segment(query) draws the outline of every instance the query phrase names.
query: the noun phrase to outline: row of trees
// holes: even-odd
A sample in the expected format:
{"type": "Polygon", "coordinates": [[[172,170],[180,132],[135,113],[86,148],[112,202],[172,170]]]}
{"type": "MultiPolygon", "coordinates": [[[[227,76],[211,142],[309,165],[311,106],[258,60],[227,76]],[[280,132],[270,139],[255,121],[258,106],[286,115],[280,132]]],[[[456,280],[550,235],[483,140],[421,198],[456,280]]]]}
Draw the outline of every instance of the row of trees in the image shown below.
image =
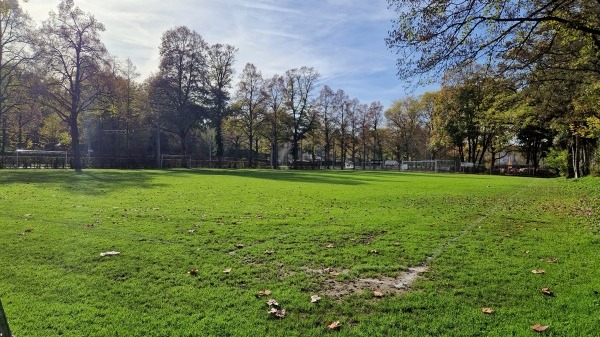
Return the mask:
{"type": "Polygon", "coordinates": [[[496,0],[486,1],[388,0],[389,6],[397,12],[397,18],[387,40],[388,46],[398,54],[398,74],[400,78],[428,81],[444,77],[443,89],[438,93],[438,111],[430,122],[433,128],[443,131],[436,133],[430,144],[432,152],[445,145],[454,145],[468,161],[481,162],[485,153],[490,151],[492,164],[497,154],[507,147],[518,145],[522,148],[528,161],[537,167],[539,161],[549,153],[559,166],[563,166],[569,176],[576,177],[590,174],[594,156],[598,159],[598,140],[600,136],[600,14],[600,0],[496,0]]]}
{"type": "Polygon", "coordinates": [[[273,168],[281,162],[322,161],[329,168],[337,163],[343,169],[346,161],[364,164],[389,160],[453,159],[491,166],[509,151],[521,151],[535,170],[547,155],[573,177],[589,174],[600,135],[599,81],[598,6],[584,1],[524,1],[528,6],[513,8],[514,2],[497,0],[489,2],[389,1],[401,14],[387,42],[400,53],[399,74],[403,79],[436,74],[442,77],[442,90],[396,101],[386,111],[378,101],[367,104],[320,83],[319,73],[311,67],[295,68],[266,79],[251,62],[238,74],[234,74],[236,47],[224,44],[209,45],[200,34],[184,26],[165,31],[159,47],[160,65],[156,73],[141,81],[131,60],[121,62],[109,55],[99,36],[105,28],[91,14],[82,12],[71,0],[64,0],[37,29],[15,0],[0,1],[0,155],[18,148],[51,150],[70,146],[75,170],[81,170],[81,153],[121,157],[128,161],[141,157],[157,158],[160,153],[185,154],[212,159],[220,166],[227,157],[244,158],[251,167],[266,158],[273,168]]]}
{"type": "Polygon", "coordinates": [[[0,33],[0,74],[2,87],[0,91],[0,126],[2,130],[1,154],[19,148],[55,150],[70,145],[74,168],[81,171],[81,154],[91,150],[116,156],[156,155],[160,152],[201,155],[209,147],[209,157],[215,156],[220,165],[226,154],[244,156],[252,167],[261,153],[269,153],[272,167],[277,167],[281,157],[278,151],[282,144],[291,144],[291,162],[302,161],[303,148],[308,148],[313,159],[325,152],[327,162],[336,148],[343,149],[338,157],[345,158],[348,148],[352,157],[383,156],[377,128],[382,124],[383,107],[380,103],[362,104],[357,100],[349,98],[342,90],[334,91],[325,85],[321,90],[318,71],[308,67],[294,68],[266,80],[254,65],[248,63],[237,79],[234,73],[234,65],[237,49],[232,45],[206,43],[200,34],[186,27],[176,27],[163,33],[160,48],[160,66],[158,72],[143,81],[138,81],[139,75],[132,61],[119,62],[110,56],[100,38],[104,26],[89,13],[85,13],[70,0],[63,0],[38,29],[34,29],[30,19],[15,0],[1,1],[0,33]],[[371,151],[373,141],[379,145],[378,151],[371,151]],[[322,138],[326,150],[318,150],[322,138]]]}

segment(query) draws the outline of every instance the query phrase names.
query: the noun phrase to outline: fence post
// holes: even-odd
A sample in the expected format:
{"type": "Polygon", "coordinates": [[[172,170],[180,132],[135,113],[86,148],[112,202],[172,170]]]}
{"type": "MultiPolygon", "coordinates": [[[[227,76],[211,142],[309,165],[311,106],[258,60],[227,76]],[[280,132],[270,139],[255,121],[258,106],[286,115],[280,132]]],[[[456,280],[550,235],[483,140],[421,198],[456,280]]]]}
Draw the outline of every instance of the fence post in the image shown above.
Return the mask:
{"type": "Polygon", "coordinates": [[[1,299],[0,301],[0,337],[12,337],[12,335],[9,328],[8,323],[2,304],[1,299]]]}

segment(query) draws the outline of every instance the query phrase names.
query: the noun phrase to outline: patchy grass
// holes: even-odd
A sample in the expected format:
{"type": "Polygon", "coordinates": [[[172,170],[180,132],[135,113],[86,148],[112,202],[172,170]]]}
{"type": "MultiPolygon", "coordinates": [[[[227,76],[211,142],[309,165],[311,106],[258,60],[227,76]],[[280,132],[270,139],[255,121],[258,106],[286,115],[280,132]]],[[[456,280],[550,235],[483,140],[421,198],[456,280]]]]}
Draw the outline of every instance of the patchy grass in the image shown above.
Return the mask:
{"type": "Polygon", "coordinates": [[[576,181],[457,175],[428,175],[370,172],[222,171],[87,171],[79,176],[67,171],[21,171],[0,171],[0,295],[15,336],[324,336],[533,336],[532,324],[550,325],[545,336],[593,336],[600,332],[600,180],[591,178],[576,181]],[[428,266],[408,291],[384,291],[383,298],[375,298],[370,290],[360,291],[360,281],[368,279],[393,280],[414,267],[428,266]],[[287,314],[283,319],[269,317],[267,300],[276,299],[287,314]],[[358,288],[350,294],[331,296],[332,284],[358,288]],[[329,331],[328,323],[338,321],[343,325],[338,331],[329,331]],[[119,251],[120,255],[100,257],[106,251],[119,251]],[[550,288],[555,296],[542,295],[543,287],[550,288]],[[271,290],[272,295],[257,297],[260,290],[271,290]],[[494,314],[482,314],[482,307],[492,307],[494,314]],[[311,303],[311,294],[323,298],[317,303],[311,303]],[[544,274],[532,274],[533,269],[544,269],[544,274]]]}

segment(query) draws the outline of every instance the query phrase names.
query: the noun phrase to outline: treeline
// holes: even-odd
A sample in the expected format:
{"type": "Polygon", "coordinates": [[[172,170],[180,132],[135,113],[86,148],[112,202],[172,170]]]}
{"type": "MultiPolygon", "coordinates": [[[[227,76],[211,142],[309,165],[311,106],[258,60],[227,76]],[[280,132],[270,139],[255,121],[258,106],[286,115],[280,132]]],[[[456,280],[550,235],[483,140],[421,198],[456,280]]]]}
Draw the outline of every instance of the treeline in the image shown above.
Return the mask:
{"type": "MultiPolygon", "coordinates": [[[[230,160],[243,160],[248,167],[289,165],[308,166],[307,162],[319,162],[321,166],[345,168],[347,161],[358,167],[393,160],[454,159],[492,168],[497,161],[511,152],[522,152],[527,164],[537,171],[543,160],[573,177],[591,173],[598,150],[600,131],[598,81],[562,81],[562,87],[551,81],[523,81],[516,77],[490,76],[489,69],[473,62],[445,70],[440,91],[399,100],[386,110],[379,102],[364,103],[321,83],[318,71],[309,67],[295,68],[266,79],[253,64],[248,63],[238,75],[234,71],[237,49],[232,45],[207,43],[199,33],[183,26],[167,30],[161,38],[159,70],[147,79],[141,79],[132,60],[118,61],[109,54],[99,36],[105,27],[91,15],[78,8],[72,0],[64,0],[37,29],[15,0],[0,1],[0,73],[0,155],[19,149],[70,150],[74,169],[82,170],[82,157],[92,156],[124,159],[125,163],[141,158],[158,159],[160,154],[178,154],[211,161],[222,167],[230,160]]],[[[526,76],[541,78],[547,73],[531,71],[526,76]]]]}
{"type": "Polygon", "coordinates": [[[326,161],[336,162],[333,158],[360,157],[362,161],[383,155],[378,129],[383,123],[383,106],[376,102],[365,104],[350,98],[341,90],[334,91],[326,86],[321,86],[319,73],[311,67],[295,68],[266,79],[253,64],[248,63],[240,74],[234,74],[236,47],[224,44],[208,44],[200,34],[186,27],[177,27],[164,32],[159,48],[160,64],[157,73],[141,81],[132,60],[120,62],[109,54],[99,36],[105,27],[89,13],[85,13],[70,0],[63,0],[37,30],[16,1],[1,1],[0,25],[6,33],[0,36],[1,52],[0,127],[2,131],[0,153],[4,154],[18,149],[70,150],[76,171],[82,168],[81,155],[124,157],[146,156],[151,157],[161,154],[184,154],[213,159],[220,165],[225,158],[243,158],[253,167],[260,158],[276,168],[284,156],[278,150],[285,148],[285,164],[315,159],[325,153],[326,161]],[[373,142],[379,144],[377,151],[373,150],[373,142]]]}
{"type": "Polygon", "coordinates": [[[527,162],[537,167],[542,159],[571,177],[587,175],[598,169],[600,123],[600,1],[578,0],[534,0],[448,1],[426,0],[420,1],[388,0],[389,6],[397,15],[386,41],[389,47],[397,53],[398,76],[404,79],[418,78],[426,81],[443,79],[443,89],[430,98],[433,113],[430,123],[433,136],[429,143],[432,153],[447,146],[453,146],[461,158],[477,163],[482,163],[487,153],[491,165],[510,147],[524,152],[527,162]]]}

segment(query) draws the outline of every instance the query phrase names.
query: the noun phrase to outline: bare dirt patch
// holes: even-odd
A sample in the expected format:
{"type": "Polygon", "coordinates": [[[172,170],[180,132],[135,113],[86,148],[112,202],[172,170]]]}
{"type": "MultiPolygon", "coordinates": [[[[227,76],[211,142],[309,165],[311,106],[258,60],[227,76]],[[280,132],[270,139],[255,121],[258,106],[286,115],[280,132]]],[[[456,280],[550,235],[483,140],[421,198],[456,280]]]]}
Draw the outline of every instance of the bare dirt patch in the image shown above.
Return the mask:
{"type": "Polygon", "coordinates": [[[411,268],[407,271],[402,272],[396,277],[364,278],[356,280],[346,281],[340,281],[332,279],[327,279],[324,283],[326,295],[331,298],[341,299],[346,296],[354,294],[360,294],[366,292],[378,291],[385,294],[390,293],[400,294],[409,291],[412,284],[416,281],[420,274],[426,272],[429,268],[425,265],[411,268]]]}

